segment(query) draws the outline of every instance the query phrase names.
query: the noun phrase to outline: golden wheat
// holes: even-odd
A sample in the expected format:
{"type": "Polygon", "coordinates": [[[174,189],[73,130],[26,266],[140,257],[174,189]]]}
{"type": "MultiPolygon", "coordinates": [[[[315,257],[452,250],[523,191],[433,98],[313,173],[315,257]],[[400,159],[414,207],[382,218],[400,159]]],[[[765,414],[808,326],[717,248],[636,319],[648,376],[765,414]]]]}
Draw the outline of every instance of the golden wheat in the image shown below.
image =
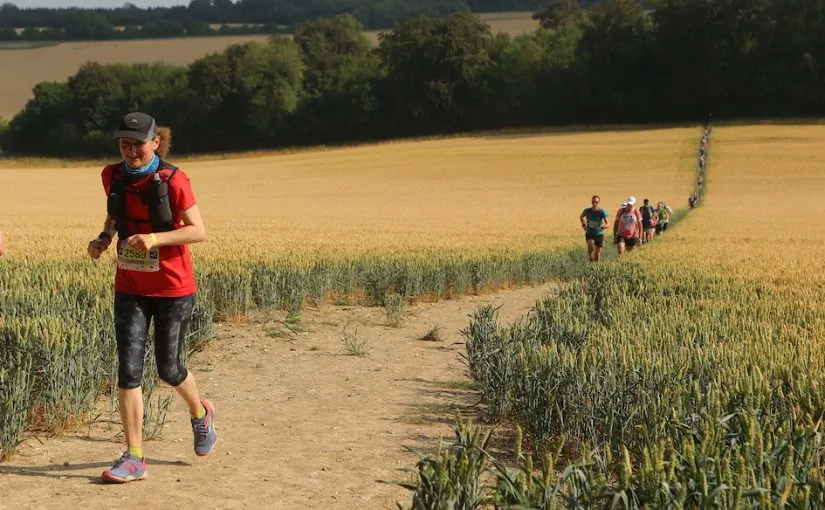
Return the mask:
{"type": "MultiPolygon", "coordinates": [[[[825,503],[822,424],[825,413],[825,284],[822,240],[813,229],[824,208],[815,195],[825,189],[824,157],[819,149],[825,140],[825,127],[768,125],[756,127],[716,127],[713,131],[707,180],[700,207],[681,219],[663,237],[618,261],[596,265],[577,275],[569,287],[537,304],[528,316],[508,330],[497,327],[494,307],[480,308],[467,330],[467,352],[471,373],[480,386],[490,415],[517,421],[537,449],[544,450],[554,441],[567,441],[560,471],[574,473],[567,482],[541,481],[534,486],[497,485],[498,496],[513,502],[563,493],[566,504],[627,499],[631,508],[741,508],[745,506],[819,508],[825,503]]],[[[419,467],[415,497],[431,496],[426,480],[434,471],[419,467]]],[[[441,477],[449,490],[463,487],[464,479],[441,477]]],[[[529,457],[518,459],[525,474],[534,473],[529,457]]],[[[427,458],[428,462],[449,466],[443,458],[427,458]]],[[[498,475],[499,483],[511,475],[502,470],[498,475]]]]}
{"type": "Polygon", "coordinates": [[[825,273],[825,238],[817,233],[818,222],[825,216],[825,202],[820,198],[825,190],[825,154],[820,150],[825,141],[825,126],[764,125],[744,127],[717,127],[714,132],[712,161],[707,180],[707,196],[702,207],[694,211],[666,241],[665,246],[649,255],[653,258],[673,256],[714,271],[787,287],[803,292],[822,283],[825,273]]]}
{"type": "MultiPolygon", "coordinates": [[[[196,255],[208,258],[267,257],[298,252],[340,255],[431,249],[465,250],[510,247],[550,248],[584,243],[577,217],[594,192],[600,194],[611,219],[626,195],[669,200],[675,207],[681,206],[692,179],[691,159],[696,129],[669,129],[654,131],[495,136],[400,143],[242,159],[179,161],[171,157],[190,177],[208,229],[209,241],[194,248],[196,255]]],[[[100,166],[61,168],[0,168],[7,195],[0,204],[0,217],[8,235],[10,258],[25,254],[37,257],[59,257],[83,251],[90,236],[96,236],[105,213],[105,198],[100,182],[100,166]]]]}

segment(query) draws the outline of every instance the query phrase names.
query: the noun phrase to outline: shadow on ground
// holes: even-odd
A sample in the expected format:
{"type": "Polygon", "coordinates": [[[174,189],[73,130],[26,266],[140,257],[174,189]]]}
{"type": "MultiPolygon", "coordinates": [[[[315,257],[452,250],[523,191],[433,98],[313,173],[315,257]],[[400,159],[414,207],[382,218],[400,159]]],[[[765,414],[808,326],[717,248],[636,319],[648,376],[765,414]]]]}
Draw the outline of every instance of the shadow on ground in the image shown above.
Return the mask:
{"type": "MultiPolygon", "coordinates": [[[[11,475],[31,477],[40,477],[58,479],[85,479],[92,483],[103,483],[99,475],[80,474],[76,472],[94,469],[106,469],[112,466],[112,461],[108,462],[95,462],[79,464],[58,464],[38,466],[24,466],[0,465],[0,475],[11,475]]],[[[165,460],[151,459],[149,462],[154,465],[183,466],[191,466],[191,464],[181,461],[169,461],[165,460]]]]}

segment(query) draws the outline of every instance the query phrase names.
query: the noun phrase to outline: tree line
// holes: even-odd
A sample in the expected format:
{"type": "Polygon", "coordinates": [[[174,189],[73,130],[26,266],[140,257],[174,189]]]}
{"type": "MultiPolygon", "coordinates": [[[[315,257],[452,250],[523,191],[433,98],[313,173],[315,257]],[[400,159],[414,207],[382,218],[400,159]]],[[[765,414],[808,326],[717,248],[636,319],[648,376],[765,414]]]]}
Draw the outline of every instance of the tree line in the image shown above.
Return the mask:
{"type": "Polygon", "coordinates": [[[299,23],[292,39],[273,35],[268,42],[236,45],[182,67],[165,64],[87,64],[65,82],[39,83],[26,107],[5,126],[0,144],[6,153],[64,156],[112,154],[111,132],[124,112],[138,109],[153,113],[161,124],[173,127],[175,150],[181,152],[215,152],[429,135],[475,130],[582,123],[631,123],[701,121],[711,109],[715,116],[747,118],[825,114],[825,3],[806,0],[663,0],[654,10],[646,10],[633,0],[610,0],[582,10],[574,0],[555,0],[540,13],[542,29],[521,36],[496,35],[475,16],[462,11],[443,18],[415,17],[382,34],[376,48],[364,38],[362,24],[350,14],[299,23]]]}
{"type": "MultiPolygon", "coordinates": [[[[328,18],[347,13],[351,14],[368,29],[383,29],[420,15],[440,17],[464,10],[475,12],[532,11],[543,5],[543,0],[237,0],[191,0],[189,4],[170,7],[139,8],[128,3],[121,7],[88,9],[78,8],[34,8],[22,9],[12,3],[0,5],[0,40],[101,40],[229,34],[246,34],[287,32],[298,23],[320,17],[328,18]]],[[[587,5],[597,0],[583,0],[582,4],[587,5]]]]}

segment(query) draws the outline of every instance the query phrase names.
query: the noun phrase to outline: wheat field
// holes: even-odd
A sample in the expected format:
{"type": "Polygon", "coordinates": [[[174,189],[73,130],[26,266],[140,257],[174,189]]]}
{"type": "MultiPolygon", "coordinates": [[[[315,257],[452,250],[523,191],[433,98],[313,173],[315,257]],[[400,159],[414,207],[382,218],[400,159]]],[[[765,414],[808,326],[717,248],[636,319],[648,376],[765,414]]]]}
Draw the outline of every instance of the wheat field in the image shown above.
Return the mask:
{"type": "Polygon", "coordinates": [[[470,373],[480,388],[486,418],[519,425],[515,473],[479,454],[485,435],[459,423],[455,449],[444,448],[418,465],[417,501],[443,501],[441,495],[475,490],[484,478],[473,474],[489,468],[498,481],[478,490],[502,507],[530,501],[530,507],[581,506],[600,508],[822,508],[825,503],[823,424],[825,415],[825,269],[823,241],[813,227],[825,208],[818,196],[825,188],[824,127],[779,125],[743,126],[724,125],[713,128],[706,185],[700,207],[678,221],[666,235],[619,261],[596,265],[569,281],[569,287],[543,299],[514,325],[499,324],[493,306],[479,308],[467,329],[466,344],[470,373]]]}
{"type": "MultiPolygon", "coordinates": [[[[278,308],[299,314],[305,303],[343,302],[382,305],[389,301],[439,299],[569,276],[585,267],[585,247],[577,216],[597,192],[610,210],[630,194],[675,202],[690,189],[696,127],[659,130],[480,135],[446,139],[222,159],[195,158],[190,161],[168,158],[189,174],[206,223],[209,241],[192,247],[200,295],[187,344],[192,350],[210,340],[212,320],[245,314],[256,308],[278,308]]],[[[111,306],[114,260],[111,252],[95,263],[85,253],[87,242],[99,232],[106,208],[99,174],[104,164],[47,166],[7,161],[0,170],[7,194],[0,206],[8,253],[0,261],[0,336],[9,340],[0,351],[0,457],[13,450],[36,414],[38,426],[53,433],[89,413],[106,386],[113,360],[111,306]],[[102,340],[109,350],[97,348],[102,340]]]]}
{"type": "MultiPolygon", "coordinates": [[[[577,216],[597,192],[611,217],[627,195],[668,201],[675,207],[684,207],[693,176],[692,162],[695,127],[662,130],[496,135],[413,142],[398,142],[352,148],[267,155],[236,159],[210,159],[178,160],[172,153],[168,159],[189,174],[207,226],[210,241],[194,248],[197,256],[255,256],[312,251],[345,254],[441,249],[471,250],[526,246],[546,248],[583,244],[577,216]]],[[[82,253],[90,236],[96,235],[105,213],[105,198],[99,180],[103,162],[95,166],[67,167],[24,167],[10,161],[0,168],[0,178],[7,183],[7,196],[0,204],[0,217],[8,236],[10,258],[23,256],[50,257],[82,253]]],[[[112,162],[118,157],[113,143],[112,162]]]]}
{"type": "Polygon", "coordinates": [[[825,239],[816,234],[816,224],[825,212],[825,202],[820,197],[825,188],[825,160],[821,148],[825,142],[825,125],[798,126],[774,125],[718,127],[714,136],[713,167],[707,182],[708,200],[683,225],[672,240],[679,255],[705,265],[711,270],[722,270],[757,280],[767,279],[787,287],[801,290],[817,286],[825,276],[825,239]]]}
{"type": "MultiPolygon", "coordinates": [[[[612,444],[658,437],[666,430],[656,416],[691,412],[698,398],[709,421],[715,420],[737,391],[751,399],[748,413],[769,405],[778,424],[792,408],[815,420],[821,385],[814,372],[825,364],[820,341],[825,334],[823,241],[812,232],[824,204],[814,196],[825,187],[820,148],[825,139],[824,126],[767,125],[747,127],[715,127],[705,194],[701,205],[674,225],[666,236],[617,262],[609,245],[603,265],[589,266],[577,217],[595,192],[612,218],[626,195],[667,201],[682,215],[694,183],[699,127],[577,132],[503,133],[322,150],[215,158],[168,159],[188,172],[205,218],[210,240],[193,248],[201,291],[191,342],[207,342],[213,317],[241,314],[257,306],[276,306],[298,313],[305,302],[322,302],[351,294],[375,305],[394,293],[410,299],[453,295],[562,277],[572,282],[570,294],[543,305],[557,321],[534,331],[555,331],[574,347],[583,331],[595,331],[587,367],[577,365],[573,354],[546,365],[550,351],[542,346],[524,369],[551,371],[524,384],[590,370],[611,376],[569,386],[593,399],[617,399],[615,403],[582,408],[582,394],[553,393],[568,421],[566,427],[612,444]],[[737,387],[693,395],[693,387],[671,386],[688,371],[698,381],[728,381],[737,387]],[[618,321],[625,326],[592,325],[593,284],[604,285],[608,313],[598,321],[618,321]],[[645,392],[630,395],[622,378],[649,371],[645,392]],[[600,412],[622,417],[623,432],[587,428],[606,419],[600,412]],[[786,402],[777,381],[787,379],[795,396],[786,402]],[[641,399],[649,419],[636,418],[641,399]],[[751,365],[763,375],[730,368],[751,365]],[[798,374],[784,371],[790,363],[800,366],[798,374]],[[659,398],[666,387],[671,400],[659,398]]],[[[73,165],[5,161],[0,170],[7,196],[0,203],[1,227],[8,231],[8,256],[0,260],[0,334],[9,339],[0,373],[0,453],[13,450],[33,408],[53,430],[89,411],[100,394],[114,354],[90,348],[112,336],[110,316],[112,261],[95,264],[85,256],[86,242],[99,231],[105,204],[99,176],[104,163],[73,165]],[[47,367],[35,374],[29,366],[47,367]]],[[[534,438],[553,434],[554,419],[546,420],[530,399],[521,399],[520,421],[534,438]]],[[[716,429],[684,425],[700,436],[716,429]]],[[[771,464],[768,481],[777,482],[776,464],[771,464]]]]}
{"type": "MultiPolygon", "coordinates": [[[[177,65],[185,65],[208,54],[221,51],[230,45],[253,41],[265,41],[268,36],[260,35],[196,37],[167,39],[93,42],[70,42],[48,47],[0,51],[0,69],[4,70],[3,80],[0,80],[0,118],[10,119],[22,109],[31,97],[33,86],[44,81],[62,81],[76,73],[80,66],[90,61],[106,64],[119,63],[135,63],[161,61],[177,65]]],[[[491,26],[494,33],[505,32],[515,35],[538,29],[538,22],[531,19],[531,13],[519,13],[480,14],[480,18],[491,26]]],[[[372,42],[377,43],[379,31],[370,31],[365,34],[372,42]]]]}

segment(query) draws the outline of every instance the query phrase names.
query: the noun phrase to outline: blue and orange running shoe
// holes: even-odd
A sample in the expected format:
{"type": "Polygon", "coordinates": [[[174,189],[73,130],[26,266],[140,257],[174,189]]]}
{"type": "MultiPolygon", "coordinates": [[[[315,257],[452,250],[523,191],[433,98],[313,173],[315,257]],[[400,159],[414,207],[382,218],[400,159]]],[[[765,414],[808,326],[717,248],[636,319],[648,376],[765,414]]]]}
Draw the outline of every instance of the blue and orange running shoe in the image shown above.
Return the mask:
{"type": "Polygon", "coordinates": [[[214,427],[214,411],[211,403],[207,400],[200,400],[206,412],[205,416],[200,419],[191,419],[194,437],[194,449],[197,456],[206,456],[212,451],[216,443],[216,433],[214,427]]]}
{"type": "Polygon", "coordinates": [[[136,459],[127,450],[115,463],[113,467],[103,472],[101,476],[104,481],[114,483],[124,483],[137,480],[141,480],[147,477],[147,465],[146,458],[136,459]]]}

